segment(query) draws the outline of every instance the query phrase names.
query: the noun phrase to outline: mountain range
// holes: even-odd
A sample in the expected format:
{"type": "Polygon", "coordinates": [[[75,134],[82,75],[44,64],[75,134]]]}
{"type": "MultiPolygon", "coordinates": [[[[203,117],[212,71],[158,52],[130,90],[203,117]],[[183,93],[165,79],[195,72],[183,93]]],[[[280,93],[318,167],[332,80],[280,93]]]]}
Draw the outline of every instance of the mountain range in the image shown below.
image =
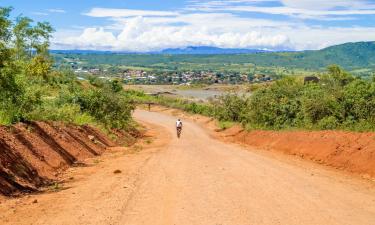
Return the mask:
{"type": "Polygon", "coordinates": [[[140,53],[101,51],[77,50],[59,50],[51,51],[56,58],[60,58],[64,55],[76,56],[88,62],[93,65],[101,64],[147,66],[151,67],[162,64],[173,66],[180,63],[205,64],[215,63],[220,64],[241,64],[250,63],[262,66],[275,66],[291,68],[316,69],[321,69],[332,64],[336,64],[350,70],[367,68],[375,71],[375,42],[356,42],[354,43],[347,43],[326,48],[321,50],[272,52],[264,50],[248,49],[224,49],[212,47],[206,47],[202,46],[171,49],[166,49],[160,52],[140,53]]]}
{"type": "Polygon", "coordinates": [[[182,48],[169,48],[158,51],[153,51],[138,53],[140,52],[118,51],[111,51],[89,50],[51,50],[52,53],[65,54],[173,54],[171,55],[178,54],[216,54],[247,54],[267,52],[273,52],[269,50],[255,49],[230,48],[222,48],[207,46],[189,46],[182,48]]]}

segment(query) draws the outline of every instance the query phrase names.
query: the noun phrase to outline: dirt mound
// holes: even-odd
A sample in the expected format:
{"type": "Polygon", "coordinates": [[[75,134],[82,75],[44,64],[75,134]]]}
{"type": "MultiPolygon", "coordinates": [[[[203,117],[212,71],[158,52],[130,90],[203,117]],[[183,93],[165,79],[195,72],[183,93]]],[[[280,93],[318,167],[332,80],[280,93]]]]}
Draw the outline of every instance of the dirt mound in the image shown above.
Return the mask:
{"type": "Polygon", "coordinates": [[[296,155],[313,161],[340,169],[369,176],[375,177],[375,133],[362,133],[338,131],[255,131],[247,132],[237,127],[232,128],[222,132],[221,136],[230,141],[241,143],[263,149],[280,151],[287,154],[296,155]]]}
{"type": "Polygon", "coordinates": [[[113,141],[97,129],[89,126],[84,126],[80,127],[71,125],[65,125],[61,123],[43,122],[32,122],[28,124],[21,123],[10,127],[0,126],[0,194],[9,196],[17,192],[29,192],[37,190],[40,187],[49,184],[55,180],[60,172],[70,166],[76,165],[86,158],[102,154],[107,147],[111,147],[116,145],[113,141]]]}

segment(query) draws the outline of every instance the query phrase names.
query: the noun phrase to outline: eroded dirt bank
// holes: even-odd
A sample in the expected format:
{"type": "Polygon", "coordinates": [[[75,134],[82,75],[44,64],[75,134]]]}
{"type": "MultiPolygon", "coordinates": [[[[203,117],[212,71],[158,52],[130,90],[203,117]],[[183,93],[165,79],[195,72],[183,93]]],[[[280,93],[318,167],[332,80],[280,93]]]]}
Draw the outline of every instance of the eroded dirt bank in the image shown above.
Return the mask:
{"type": "Polygon", "coordinates": [[[360,133],[337,131],[311,131],[307,132],[301,131],[254,131],[248,132],[244,131],[238,127],[233,128],[220,132],[220,136],[225,139],[232,142],[241,143],[263,149],[268,150],[274,150],[288,154],[295,155],[326,165],[339,169],[359,174],[366,178],[375,177],[375,133],[360,133]]]}
{"type": "MultiPolygon", "coordinates": [[[[58,178],[60,172],[71,166],[82,165],[81,160],[102,154],[107,147],[115,146],[116,144],[99,130],[89,126],[81,126],[65,125],[61,123],[43,122],[34,122],[27,124],[21,123],[10,127],[0,126],[0,194],[8,196],[23,192],[32,192],[38,190],[39,188],[50,184],[58,178]]],[[[123,135],[119,133],[118,136],[123,135]]]]}
{"type": "Polygon", "coordinates": [[[178,110],[157,106],[153,106],[152,111],[162,112],[171,115],[176,116],[195,121],[202,126],[210,129],[212,137],[232,143],[236,143],[253,147],[260,149],[285,153],[289,155],[293,155],[342,170],[358,174],[365,178],[375,178],[375,132],[370,132],[364,133],[337,131],[245,131],[239,126],[235,126],[226,130],[218,129],[217,122],[210,118],[198,115],[194,115],[178,110]]]}

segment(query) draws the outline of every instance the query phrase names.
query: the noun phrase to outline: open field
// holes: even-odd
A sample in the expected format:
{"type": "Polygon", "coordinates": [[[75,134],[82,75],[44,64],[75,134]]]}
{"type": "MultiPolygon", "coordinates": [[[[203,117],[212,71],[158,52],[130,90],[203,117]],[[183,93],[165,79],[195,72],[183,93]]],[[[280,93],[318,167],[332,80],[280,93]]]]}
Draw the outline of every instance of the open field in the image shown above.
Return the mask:
{"type": "Polygon", "coordinates": [[[125,90],[129,89],[130,90],[138,90],[143,91],[146,93],[151,93],[153,94],[158,93],[169,92],[171,96],[175,95],[177,97],[187,98],[199,100],[205,100],[222,95],[226,93],[234,92],[238,94],[249,94],[249,85],[206,85],[192,86],[170,85],[124,85],[125,90]]]}

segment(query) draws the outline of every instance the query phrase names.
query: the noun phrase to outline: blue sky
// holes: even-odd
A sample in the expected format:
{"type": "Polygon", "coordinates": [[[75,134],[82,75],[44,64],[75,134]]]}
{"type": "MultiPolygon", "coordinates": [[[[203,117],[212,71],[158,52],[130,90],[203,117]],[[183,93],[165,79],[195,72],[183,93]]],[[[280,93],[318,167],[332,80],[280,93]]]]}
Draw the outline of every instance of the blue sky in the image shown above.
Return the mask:
{"type": "Polygon", "coordinates": [[[56,31],[52,40],[52,48],[57,49],[80,49],[136,51],[141,52],[180,47],[193,46],[212,46],[228,48],[254,48],[279,50],[284,49],[300,50],[305,49],[319,49],[332,45],[346,42],[365,41],[375,40],[375,0],[223,0],[177,0],[172,1],[140,0],[135,1],[121,0],[86,0],[82,1],[76,0],[55,1],[51,0],[0,0],[0,6],[14,6],[13,16],[22,14],[30,17],[36,21],[49,21],[54,27],[56,31]]]}

